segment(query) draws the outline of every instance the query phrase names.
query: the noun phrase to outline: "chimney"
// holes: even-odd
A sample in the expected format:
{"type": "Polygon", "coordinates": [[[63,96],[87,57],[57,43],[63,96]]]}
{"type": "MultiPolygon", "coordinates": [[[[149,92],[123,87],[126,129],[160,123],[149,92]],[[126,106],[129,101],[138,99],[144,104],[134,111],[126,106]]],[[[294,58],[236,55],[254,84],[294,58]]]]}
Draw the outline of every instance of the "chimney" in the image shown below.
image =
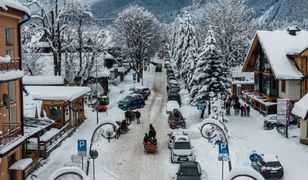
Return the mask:
{"type": "Polygon", "coordinates": [[[288,33],[293,36],[296,36],[296,33],[302,30],[299,29],[301,28],[295,27],[291,27],[287,28],[288,33]]]}

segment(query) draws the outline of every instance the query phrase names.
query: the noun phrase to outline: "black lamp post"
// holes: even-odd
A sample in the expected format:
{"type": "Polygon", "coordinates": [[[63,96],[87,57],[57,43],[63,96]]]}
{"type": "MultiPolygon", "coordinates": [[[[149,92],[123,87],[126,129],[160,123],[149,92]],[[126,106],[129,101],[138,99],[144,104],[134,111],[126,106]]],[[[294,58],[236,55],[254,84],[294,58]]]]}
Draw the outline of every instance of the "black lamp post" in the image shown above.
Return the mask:
{"type": "MultiPolygon", "coordinates": [[[[93,143],[94,137],[98,130],[104,126],[112,126],[112,131],[106,131],[106,134],[104,133],[101,134],[106,140],[107,138],[109,143],[111,141],[109,140],[116,137],[116,131],[117,127],[114,123],[108,122],[106,123],[100,124],[94,131],[92,135],[90,144],[89,153],[90,155],[87,160],[87,164],[86,175],[90,174],[89,173],[89,169],[90,161],[91,157],[93,160],[93,168],[94,168],[94,160],[95,159],[98,157],[98,152],[96,150],[92,150],[92,147],[94,143],[94,141],[93,143]]],[[[95,176],[95,169],[94,169],[93,170],[93,176],[95,176]]],[[[95,177],[92,178],[95,179],[95,177]]]]}

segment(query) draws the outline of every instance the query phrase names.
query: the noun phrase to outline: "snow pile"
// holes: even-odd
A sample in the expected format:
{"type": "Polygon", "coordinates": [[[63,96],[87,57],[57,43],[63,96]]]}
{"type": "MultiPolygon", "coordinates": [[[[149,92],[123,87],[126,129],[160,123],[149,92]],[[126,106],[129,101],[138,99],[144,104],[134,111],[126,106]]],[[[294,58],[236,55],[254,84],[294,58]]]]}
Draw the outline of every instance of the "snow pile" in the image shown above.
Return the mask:
{"type": "Polygon", "coordinates": [[[300,53],[304,49],[308,48],[308,41],[307,43],[308,35],[308,31],[303,30],[299,32],[294,36],[290,35],[287,30],[279,30],[275,31],[257,31],[257,36],[268,58],[270,64],[275,75],[277,79],[301,79],[303,76],[301,72],[297,69],[295,65],[292,61],[288,59],[287,55],[290,51],[300,53]]]}
{"type": "Polygon", "coordinates": [[[1,0],[0,3],[0,8],[4,9],[6,11],[9,9],[7,8],[12,8],[23,12],[29,15],[31,15],[31,14],[30,10],[26,7],[24,6],[16,0],[1,0]]]}
{"type": "Polygon", "coordinates": [[[264,180],[264,178],[256,171],[250,167],[243,166],[239,166],[239,167],[234,168],[227,177],[226,180],[233,180],[236,176],[236,179],[240,179],[240,177],[246,177],[244,178],[242,179],[251,179],[251,177],[253,177],[257,179],[258,180],[264,180]]]}
{"type": "Polygon", "coordinates": [[[27,159],[23,159],[16,162],[8,168],[11,170],[23,170],[29,166],[32,162],[32,159],[30,158],[25,158],[27,159]]]}
{"type": "Polygon", "coordinates": [[[295,103],[294,108],[292,110],[292,114],[293,114],[302,118],[305,120],[308,119],[308,92],[302,99],[295,103]]]}
{"type": "Polygon", "coordinates": [[[14,70],[10,71],[4,71],[0,72],[0,81],[3,81],[15,79],[22,78],[24,74],[23,71],[17,70],[14,70]]]}
{"type": "Polygon", "coordinates": [[[3,57],[1,55],[0,58],[0,63],[6,63],[10,62],[11,58],[9,55],[7,55],[3,57]]]}
{"type": "Polygon", "coordinates": [[[63,85],[64,83],[64,78],[61,76],[24,76],[23,79],[23,84],[26,85],[63,85]]]}
{"type": "MultiPolygon", "coordinates": [[[[110,76],[110,72],[109,69],[108,69],[105,67],[101,68],[97,73],[97,77],[109,77],[110,76]]],[[[96,73],[93,73],[95,78],[96,74],[96,73]]]]}
{"type": "Polygon", "coordinates": [[[45,132],[40,138],[41,141],[48,141],[50,139],[60,131],[59,129],[55,128],[51,128],[51,129],[45,132]]]}
{"type": "Polygon", "coordinates": [[[76,167],[63,167],[59,169],[58,169],[53,173],[49,179],[50,180],[55,180],[59,178],[60,177],[64,178],[62,179],[76,179],[74,178],[78,177],[83,180],[89,180],[89,178],[80,168],[76,167]],[[62,177],[67,177],[65,178],[62,177]]]}
{"type": "Polygon", "coordinates": [[[60,100],[71,101],[91,91],[92,90],[88,87],[65,86],[27,86],[26,89],[32,96],[34,100],[60,100]]]}

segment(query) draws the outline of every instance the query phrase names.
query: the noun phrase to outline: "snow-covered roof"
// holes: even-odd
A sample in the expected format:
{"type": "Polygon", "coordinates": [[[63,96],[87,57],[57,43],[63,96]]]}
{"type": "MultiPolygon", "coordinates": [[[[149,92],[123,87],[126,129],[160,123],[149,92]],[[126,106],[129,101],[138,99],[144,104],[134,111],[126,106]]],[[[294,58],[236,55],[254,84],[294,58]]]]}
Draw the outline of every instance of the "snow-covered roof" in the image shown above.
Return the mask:
{"type": "Polygon", "coordinates": [[[302,118],[306,120],[308,120],[308,92],[304,97],[297,102],[295,104],[292,110],[292,114],[293,114],[302,118]]]}
{"type": "Polygon", "coordinates": [[[22,80],[24,85],[63,85],[64,83],[64,78],[61,76],[24,76],[22,80]]]}
{"type": "Polygon", "coordinates": [[[15,79],[22,78],[24,74],[23,71],[17,70],[13,70],[9,71],[0,71],[0,81],[4,81],[11,80],[15,79]]]}
{"type": "Polygon", "coordinates": [[[115,59],[114,56],[109,53],[105,53],[104,55],[104,59],[115,59]]]}
{"type": "Polygon", "coordinates": [[[257,31],[257,36],[261,45],[267,56],[270,64],[275,75],[276,79],[301,79],[303,76],[301,72],[297,69],[294,62],[286,56],[291,52],[300,52],[304,49],[308,47],[308,31],[303,30],[298,32],[295,36],[290,35],[287,30],[279,30],[275,31],[257,31]]]}
{"type": "Polygon", "coordinates": [[[22,171],[26,169],[32,162],[32,159],[30,158],[25,158],[27,159],[22,159],[16,162],[8,168],[10,169],[8,170],[17,170],[22,171]]]}
{"type": "Polygon", "coordinates": [[[3,147],[0,146],[0,154],[5,154],[13,148],[19,145],[25,141],[26,137],[27,136],[19,136],[18,138],[14,139],[15,140],[9,143],[5,144],[5,146],[3,147]]]}
{"type": "Polygon", "coordinates": [[[0,3],[0,8],[1,8],[6,11],[8,10],[8,8],[16,9],[17,10],[25,13],[29,15],[31,15],[31,13],[29,9],[16,0],[1,0],[0,3]]]}
{"type": "Polygon", "coordinates": [[[250,83],[250,85],[255,83],[253,82],[255,81],[232,81],[233,86],[235,84],[249,85],[250,83]]]}
{"type": "Polygon", "coordinates": [[[274,162],[278,160],[276,156],[272,154],[262,154],[262,158],[264,162],[274,162]]]}
{"type": "Polygon", "coordinates": [[[30,137],[35,134],[43,130],[44,130],[52,125],[56,121],[46,118],[42,119],[26,117],[24,119],[24,132],[25,136],[30,137]]]}
{"type": "Polygon", "coordinates": [[[26,86],[26,90],[31,94],[34,100],[58,100],[71,101],[91,91],[92,90],[88,87],[67,86],[26,86]]]}

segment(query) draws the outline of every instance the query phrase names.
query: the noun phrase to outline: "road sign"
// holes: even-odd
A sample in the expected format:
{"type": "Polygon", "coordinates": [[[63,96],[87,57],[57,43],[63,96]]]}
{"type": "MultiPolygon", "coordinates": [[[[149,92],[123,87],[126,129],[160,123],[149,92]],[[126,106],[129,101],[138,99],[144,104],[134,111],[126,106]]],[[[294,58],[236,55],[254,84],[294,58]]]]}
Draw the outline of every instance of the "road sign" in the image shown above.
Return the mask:
{"type": "Polygon", "coordinates": [[[91,150],[90,152],[90,156],[92,159],[96,159],[98,156],[98,152],[95,150],[91,150]]]}
{"type": "Polygon", "coordinates": [[[78,155],[81,156],[86,156],[87,152],[87,141],[85,140],[81,140],[79,139],[77,143],[78,155]]]}
{"type": "Polygon", "coordinates": [[[203,103],[197,103],[197,109],[200,110],[204,110],[205,108],[205,104],[203,103]]]}
{"type": "Polygon", "coordinates": [[[133,79],[133,81],[136,81],[136,76],[137,76],[136,72],[134,72],[132,73],[133,79]]]}
{"type": "Polygon", "coordinates": [[[219,145],[219,154],[228,154],[228,150],[227,146],[224,146],[226,145],[222,142],[220,142],[219,145]]]}
{"type": "Polygon", "coordinates": [[[259,155],[255,153],[251,154],[249,157],[250,161],[254,163],[258,162],[259,158],[259,155]]]}

